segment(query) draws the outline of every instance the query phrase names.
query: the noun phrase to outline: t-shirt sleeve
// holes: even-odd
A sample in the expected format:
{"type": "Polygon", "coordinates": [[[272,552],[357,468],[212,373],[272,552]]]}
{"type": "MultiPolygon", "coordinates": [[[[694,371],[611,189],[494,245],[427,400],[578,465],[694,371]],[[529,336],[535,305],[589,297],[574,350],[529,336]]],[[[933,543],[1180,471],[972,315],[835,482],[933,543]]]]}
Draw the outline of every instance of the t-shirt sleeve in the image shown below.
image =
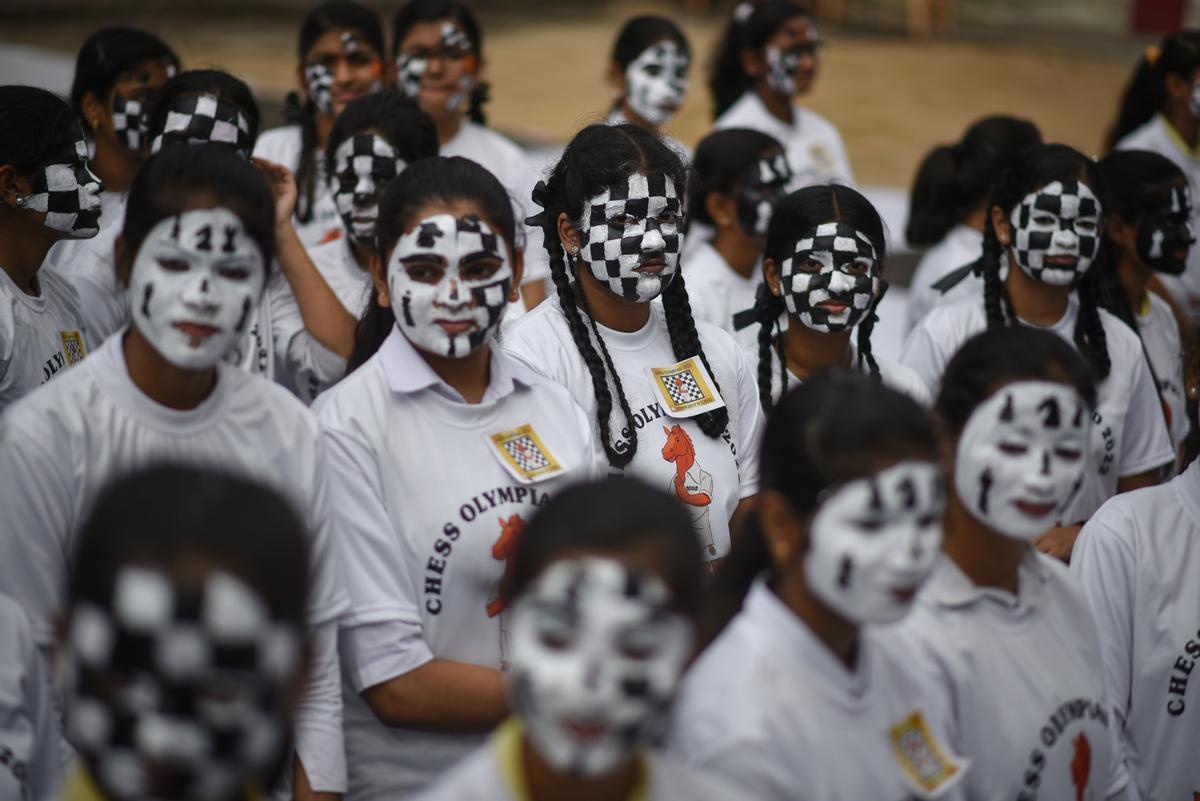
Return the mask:
{"type": "Polygon", "coordinates": [[[21,656],[23,663],[23,696],[28,719],[33,729],[33,750],[29,777],[33,798],[38,801],[56,798],[63,764],[63,742],[60,735],[58,722],[51,699],[48,675],[43,656],[30,637],[28,628],[23,625],[19,627],[19,635],[22,641],[21,656]]]}
{"type": "Polygon", "coordinates": [[[288,374],[306,402],[310,402],[319,392],[338,380],[344,374],[346,361],[319,343],[306,329],[297,299],[283,276],[278,274],[272,280],[267,290],[276,361],[288,374]]]}
{"type": "Polygon", "coordinates": [[[735,430],[740,487],[739,498],[744,498],[757,494],[759,487],[759,453],[764,417],[756,378],[745,353],[740,347],[735,346],[730,350],[734,357],[737,382],[736,410],[731,409],[731,415],[736,414],[735,430]]]}
{"type": "Polygon", "coordinates": [[[1145,358],[1139,348],[1130,391],[1129,403],[1122,434],[1120,461],[1118,476],[1123,477],[1135,475],[1175,462],[1175,455],[1163,414],[1159,395],[1145,358]]]}
{"type": "Polygon", "coordinates": [[[909,334],[900,357],[900,363],[912,369],[922,381],[929,392],[936,393],[939,386],[948,356],[945,352],[933,325],[943,316],[939,314],[931,314],[923,319],[909,334]]]}
{"type": "Polygon", "coordinates": [[[9,373],[13,358],[16,340],[15,319],[12,308],[13,301],[0,292],[0,415],[4,410],[5,406],[4,402],[5,392],[13,383],[13,377],[9,373]]]}

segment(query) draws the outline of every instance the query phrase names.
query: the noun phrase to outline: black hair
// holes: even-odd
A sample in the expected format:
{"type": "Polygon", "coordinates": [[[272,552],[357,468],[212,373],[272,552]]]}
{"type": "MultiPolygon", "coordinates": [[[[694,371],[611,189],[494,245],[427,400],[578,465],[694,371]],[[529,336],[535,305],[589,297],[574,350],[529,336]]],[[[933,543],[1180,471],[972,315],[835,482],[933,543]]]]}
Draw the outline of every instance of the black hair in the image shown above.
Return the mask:
{"type": "Polygon", "coordinates": [[[695,151],[690,168],[688,215],[688,226],[697,221],[710,226],[716,225],[707,211],[706,197],[713,192],[733,196],[750,166],[770,151],[782,151],[783,147],[774,137],[756,130],[741,128],[730,128],[713,132],[703,138],[695,151]]]}
{"type": "MultiPolygon", "coordinates": [[[[590,373],[595,397],[600,438],[610,465],[622,468],[631,461],[637,450],[637,429],[621,383],[582,290],[572,284],[575,260],[566,261],[558,229],[558,217],[564,213],[577,224],[588,200],[625,181],[632,173],[662,174],[671,179],[681,195],[687,190],[685,168],[677,155],[654,135],[635,125],[626,123],[618,125],[590,125],[578,133],[565,150],[546,183],[535,190],[535,199],[544,211],[529,221],[540,223],[558,300],[575,344],[590,373]],[[609,381],[617,390],[617,398],[629,436],[628,447],[622,452],[613,445],[610,424],[613,402],[609,381]],[[584,323],[581,307],[589,322],[584,323]]],[[[696,330],[682,270],[678,270],[660,295],[672,348],[677,359],[684,360],[698,355],[716,382],[716,373],[710,366],[696,330]]],[[[708,437],[721,437],[727,430],[729,409],[723,408],[696,416],[695,420],[708,437]]]]}
{"type": "Polygon", "coordinates": [[[812,18],[812,12],[800,4],[786,0],[767,0],[754,8],[747,18],[739,21],[737,10],[731,17],[710,66],[709,88],[713,99],[713,119],[717,118],[738,100],[742,94],[754,86],[754,80],[743,70],[742,53],[745,49],[760,50],[784,23],[796,17],[812,18]]]}
{"type": "Polygon", "coordinates": [[[1122,96],[1116,119],[1106,137],[1106,148],[1110,153],[1123,138],[1153,118],[1156,113],[1164,110],[1167,101],[1166,80],[1168,75],[1174,74],[1190,82],[1195,71],[1200,68],[1200,30],[1184,30],[1165,37],[1159,46],[1149,48],[1138,62],[1122,96]]]}
{"type": "Polygon", "coordinates": [[[166,147],[147,161],[135,178],[128,195],[122,234],[125,244],[125,256],[131,263],[147,235],[160,221],[181,213],[196,196],[211,198],[216,205],[227,208],[239,217],[248,235],[260,249],[266,264],[272,260],[275,246],[274,199],[266,180],[255,167],[229,148],[216,145],[192,145],[174,144],[166,147]]]}
{"type": "MultiPolygon", "coordinates": [[[[510,253],[516,253],[516,223],[509,194],[493,174],[474,161],[461,157],[432,157],[411,164],[383,190],[376,228],[377,256],[385,267],[400,236],[419,222],[414,215],[431,202],[452,203],[458,200],[471,201],[479,207],[482,217],[506,241],[510,253]]],[[[356,328],[354,343],[345,373],[350,374],[376,353],[395,325],[394,310],[380,305],[377,290],[372,287],[368,304],[356,328]]]]}
{"type": "Polygon", "coordinates": [[[82,135],[78,117],[66,103],[55,95],[43,89],[26,86],[0,86],[0,118],[9,121],[0,127],[0,165],[11,165],[21,176],[27,176],[44,164],[49,156],[65,144],[77,141],[82,135]]]}
{"type": "Polygon", "coordinates": [[[928,247],[937,243],[956,225],[963,221],[971,212],[986,204],[993,183],[1007,166],[1019,155],[1030,147],[1042,144],[1041,134],[1033,122],[1008,116],[988,116],[972,124],[957,144],[937,146],[925,156],[915,177],[910,195],[910,211],[906,231],[907,242],[918,247],[928,247]]]}
{"type": "MultiPolygon", "coordinates": [[[[71,106],[82,119],[82,102],[84,95],[91,92],[103,102],[121,74],[147,62],[167,61],[178,70],[180,63],[177,54],[157,36],[144,30],[122,26],[111,26],[96,31],[86,39],[78,54],[70,97],[71,106]]],[[[85,130],[88,123],[84,119],[85,130]]]]}
{"type": "Polygon", "coordinates": [[[563,556],[576,556],[585,551],[615,554],[650,547],[656,551],[663,569],[662,578],[672,592],[675,604],[690,616],[695,617],[699,609],[702,593],[702,558],[699,540],[687,512],[666,494],[636,479],[612,478],[571,486],[553,496],[549,503],[537,511],[523,531],[516,550],[509,584],[502,591],[507,599],[516,599],[546,567],[563,556]]]}
{"type": "Polygon", "coordinates": [[[113,481],[102,491],[81,530],[69,581],[68,610],[82,599],[101,602],[109,597],[116,573],[127,564],[150,564],[183,581],[197,561],[228,570],[259,592],[274,616],[298,623],[304,622],[309,582],[308,548],[305,527],[293,507],[274,490],[245,479],[203,468],[161,465],[133,472],[113,481]]]}
{"type": "Polygon", "coordinates": [[[247,84],[238,78],[223,71],[214,69],[183,71],[167,81],[155,95],[145,117],[148,142],[163,132],[168,115],[175,100],[182,96],[200,94],[211,94],[235,106],[245,117],[250,129],[251,149],[258,136],[260,121],[260,111],[254,96],[247,84]]]}
{"type": "MultiPolygon", "coordinates": [[[[1047,144],[1031,148],[1015,160],[996,182],[990,199],[985,222],[982,256],[978,264],[984,283],[984,304],[988,329],[1003,328],[1018,324],[1006,286],[1000,276],[1001,257],[1005,251],[996,234],[991,212],[994,207],[1000,208],[1007,219],[1024,196],[1053,181],[1079,180],[1089,185],[1099,197],[1101,185],[1095,163],[1073,148],[1060,144],[1047,144]]],[[[1098,380],[1106,379],[1111,369],[1106,337],[1099,309],[1100,270],[1094,260],[1092,267],[1076,286],[1079,306],[1073,337],[1076,346],[1091,366],[1098,380]]],[[[1012,264],[1009,269],[1020,269],[1018,265],[1012,264]]]]}
{"type": "Polygon", "coordinates": [[[394,89],[386,89],[356,99],[350,102],[337,118],[330,132],[324,155],[326,175],[333,175],[336,149],[346,140],[365,131],[375,131],[396,150],[397,157],[408,164],[438,155],[438,145],[436,128],[432,119],[418,108],[416,102],[394,89]]]}
{"type": "MultiPolygon", "coordinates": [[[[347,29],[360,33],[382,58],[386,52],[382,25],[378,14],[373,10],[352,0],[328,0],[310,11],[301,23],[298,37],[297,54],[300,63],[304,64],[314,43],[331,30],[347,29]]],[[[314,153],[318,148],[315,105],[310,97],[301,104],[299,92],[292,91],[286,97],[284,113],[288,121],[299,126],[301,131],[301,146],[295,177],[298,192],[295,213],[296,219],[302,223],[311,222],[315,204],[317,167],[314,153]]]]}
{"type": "MultiPolygon", "coordinates": [[[[457,0],[409,0],[394,16],[392,25],[393,37],[393,57],[398,56],[403,39],[413,25],[422,22],[432,22],[447,19],[453,21],[469,41],[480,65],[484,62],[482,30],[475,14],[468,4],[457,0]]],[[[487,125],[483,107],[489,99],[489,84],[477,80],[470,96],[467,117],[477,124],[487,125]]]]}

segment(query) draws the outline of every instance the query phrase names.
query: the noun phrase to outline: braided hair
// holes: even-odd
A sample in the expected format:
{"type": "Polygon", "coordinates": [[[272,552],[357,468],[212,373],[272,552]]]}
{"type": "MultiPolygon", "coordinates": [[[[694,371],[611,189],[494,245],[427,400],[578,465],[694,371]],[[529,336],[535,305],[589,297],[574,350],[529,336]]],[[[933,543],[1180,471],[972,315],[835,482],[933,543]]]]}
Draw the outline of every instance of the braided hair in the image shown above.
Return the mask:
{"type": "MultiPolygon", "coordinates": [[[[574,342],[592,378],[601,441],[610,464],[618,469],[629,464],[637,450],[637,431],[629,404],[604,340],[591,313],[584,293],[572,284],[578,268],[576,259],[566,255],[558,231],[558,217],[564,213],[578,225],[587,201],[636,173],[665,174],[672,180],[682,196],[686,184],[685,169],[678,157],[652,134],[633,124],[614,125],[592,125],[579,132],[567,147],[548,179],[536,187],[533,198],[544,210],[527,221],[542,228],[552,276],[559,302],[574,342]],[[613,443],[610,424],[615,393],[629,441],[624,449],[613,443]]],[[[661,296],[670,342],[675,358],[682,360],[698,356],[716,383],[716,373],[709,364],[695,326],[682,272],[678,270],[661,296]]],[[[727,433],[728,409],[724,407],[694,417],[704,434],[715,439],[727,433]]]]}
{"type": "MultiPolygon", "coordinates": [[[[1092,187],[1100,187],[1098,171],[1094,162],[1075,149],[1063,144],[1048,144],[1029,149],[1009,167],[996,183],[989,204],[989,209],[999,208],[1007,218],[1026,195],[1053,181],[1081,180],[1092,187]]],[[[1076,286],[1079,308],[1072,340],[1093,370],[1098,380],[1103,380],[1109,375],[1111,368],[1106,336],[1099,310],[1100,265],[1096,262],[1076,286]]],[[[990,212],[985,221],[982,256],[978,264],[984,283],[984,306],[988,330],[1020,324],[1007,289],[1000,275],[1000,266],[1005,249],[999,241],[990,212]]],[[[1012,264],[1009,269],[1019,269],[1018,265],[1012,264]]],[[[1105,255],[1100,252],[1097,262],[1105,255]]]]}

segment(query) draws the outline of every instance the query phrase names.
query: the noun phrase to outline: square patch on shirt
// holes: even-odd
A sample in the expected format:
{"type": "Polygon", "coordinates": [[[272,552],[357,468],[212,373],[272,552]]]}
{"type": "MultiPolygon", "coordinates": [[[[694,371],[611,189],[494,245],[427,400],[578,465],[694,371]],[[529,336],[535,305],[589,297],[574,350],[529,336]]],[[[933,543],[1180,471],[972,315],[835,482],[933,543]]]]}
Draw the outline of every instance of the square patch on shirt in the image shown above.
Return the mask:
{"type": "Polygon", "coordinates": [[[686,418],[724,407],[724,402],[714,389],[715,385],[703,362],[696,356],[675,364],[660,368],[647,368],[658,396],[665,405],[667,414],[673,417],[686,418]]]}
{"type": "Polygon", "coordinates": [[[62,351],[68,365],[72,366],[83,360],[87,356],[87,351],[80,331],[60,331],[60,339],[62,346],[62,351]]]}
{"type": "Polygon", "coordinates": [[[894,751],[906,777],[915,790],[927,797],[936,797],[956,782],[963,772],[961,764],[949,758],[928,728],[921,714],[918,710],[893,727],[890,732],[894,751]]]}
{"type": "Polygon", "coordinates": [[[536,482],[560,473],[564,469],[547,448],[531,425],[526,424],[514,429],[493,434],[487,437],[492,447],[493,452],[508,472],[516,479],[525,483],[536,482]]]}

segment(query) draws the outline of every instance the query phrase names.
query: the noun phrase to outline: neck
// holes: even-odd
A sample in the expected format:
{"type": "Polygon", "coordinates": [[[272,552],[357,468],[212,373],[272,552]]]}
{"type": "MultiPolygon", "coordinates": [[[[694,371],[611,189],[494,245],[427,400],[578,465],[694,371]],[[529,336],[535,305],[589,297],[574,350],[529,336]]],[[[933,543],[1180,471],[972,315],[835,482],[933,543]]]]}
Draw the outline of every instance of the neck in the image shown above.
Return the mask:
{"type": "Polygon", "coordinates": [[[329,135],[336,119],[336,115],[317,113],[315,116],[315,131],[317,139],[317,145],[323,153],[327,145],[329,135]]]}
{"type": "MultiPolygon", "coordinates": [[[[576,288],[586,296],[587,307],[591,316],[597,323],[613,330],[629,333],[636,332],[645,326],[649,320],[651,311],[649,302],[643,303],[628,300],[609,291],[591,274],[586,264],[578,264],[576,288]]],[[[583,305],[580,297],[579,305],[583,305]]]]}
{"type": "Polygon", "coordinates": [[[804,381],[813,375],[835,368],[850,366],[851,352],[849,341],[853,329],[839,332],[822,333],[809,328],[793,316],[789,321],[788,329],[784,334],[785,354],[788,370],[804,381]]]}
{"type": "Polygon", "coordinates": [[[745,279],[749,279],[755,270],[762,249],[756,240],[743,234],[739,231],[723,231],[719,228],[711,244],[733,271],[745,279]]]}
{"type": "MultiPolygon", "coordinates": [[[[859,626],[836,613],[813,595],[798,574],[780,579],[776,592],[785,605],[804,622],[817,638],[849,669],[855,669],[860,630],[859,626]]],[[[792,574],[799,573],[793,569],[792,574]]]]}
{"type": "Polygon", "coordinates": [[[25,294],[36,295],[35,276],[43,263],[50,248],[59,239],[53,231],[40,225],[32,226],[24,216],[12,214],[0,217],[0,266],[25,294]]]}
{"type": "Polygon", "coordinates": [[[102,180],[105,193],[116,193],[128,191],[140,163],[136,154],[121,145],[96,142],[95,155],[89,160],[89,164],[94,173],[102,180]]]}
{"type": "Polygon", "coordinates": [[[130,378],[140,391],[158,404],[168,408],[183,411],[194,409],[210,396],[216,385],[217,373],[216,367],[198,370],[181,368],[164,359],[135,327],[131,326],[122,343],[122,348],[130,378]]]}
{"type": "Polygon", "coordinates": [[[531,745],[527,733],[522,738],[521,748],[522,766],[533,801],[556,801],[560,799],[571,799],[575,801],[623,801],[630,798],[642,777],[644,770],[642,759],[636,756],[631,757],[623,764],[603,776],[586,778],[559,773],[549,766],[531,745]]]}
{"type": "Polygon", "coordinates": [[[347,242],[355,261],[359,268],[368,273],[370,272],[370,260],[371,254],[368,247],[359,245],[351,237],[347,242]]]}
{"type": "Polygon", "coordinates": [[[1142,306],[1153,272],[1137,258],[1126,252],[1121,252],[1117,260],[1117,279],[1122,291],[1135,315],[1142,306]]]}
{"type": "Polygon", "coordinates": [[[1191,112],[1185,103],[1177,108],[1173,109],[1165,114],[1170,125],[1189,147],[1194,149],[1200,141],[1200,121],[1191,112]]]}
{"type": "Polygon", "coordinates": [[[436,128],[439,147],[444,146],[457,135],[463,124],[463,117],[458,114],[443,114],[434,118],[435,128],[436,128]]]}
{"type": "Polygon", "coordinates": [[[962,220],[962,224],[975,230],[981,233],[984,231],[987,218],[988,207],[986,203],[971,212],[962,220]]]}
{"type": "Polygon", "coordinates": [[[1060,286],[1048,284],[1038,281],[1027,275],[1017,264],[1010,250],[1009,257],[1009,267],[1006,286],[1016,314],[1023,320],[1034,325],[1045,327],[1051,326],[1061,320],[1067,309],[1071,290],[1071,286],[1060,286]]]}
{"type": "Polygon", "coordinates": [[[994,587],[1018,594],[1018,572],[1027,544],[1023,541],[998,533],[978,520],[968,512],[953,491],[943,522],[943,551],[977,586],[994,587]]]}
{"type": "Polygon", "coordinates": [[[478,404],[482,401],[490,380],[490,365],[491,345],[485,345],[476,349],[466,356],[461,358],[444,357],[423,351],[419,351],[432,370],[447,384],[458,392],[470,404],[478,404]]]}
{"type": "Polygon", "coordinates": [[[755,91],[770,113],[781,121],[790,125],[794,120],[794,112],[791,98],[780,94],[769,88],[764,79],[755,86],[755,91]]]}
{"type": "Polygon", "coordinates": [[[627,100],[623,100],[620,107],[620,112],[628,122],[636,125],[648,131],[656,136],[661,136],[661,131],[659,127],[649,122],[636,112],[630,105],[627,100]]]}

